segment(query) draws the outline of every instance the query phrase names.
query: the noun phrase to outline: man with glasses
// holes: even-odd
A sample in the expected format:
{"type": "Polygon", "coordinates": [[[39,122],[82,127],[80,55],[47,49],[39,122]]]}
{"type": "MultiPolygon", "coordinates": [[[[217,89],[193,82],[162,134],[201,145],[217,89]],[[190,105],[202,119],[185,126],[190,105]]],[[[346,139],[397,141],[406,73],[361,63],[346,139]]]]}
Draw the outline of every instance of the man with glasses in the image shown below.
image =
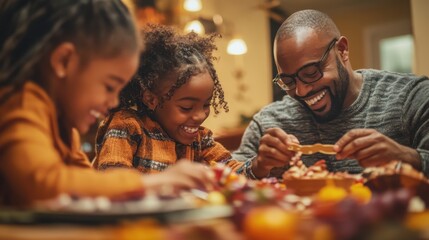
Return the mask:
{"type": "Polygon", "coordinates": [[[353,70],[349,58],[349,43],[346,37],[342,36],[335,24],[327,15],[315,10],[302,10],[291,15],[278,30],[274,44],[274,55],[278,73],[272,82],[288,93],[284,98],[265,107],[256,114],[245,132],[239,149],[233,153],[235,159],[246,161],[244,171],[255,178],[274,176],[279,177],[288,167],[290,159],[296,156],[296,152],[288,150],[288,146],[293,143],[308,144],[320,143],[327,144],[335,144],[336,155],[313,154],[300,156],[304,163],[308,166],[321,159],[325,159],[329,171],[347,171],[353,173],[360,173],[364,167],[382,165],[391,161],[398,160],[411,165],[429,176],[429,79],[424,76],[419,77],[411,74],[402,74],[370,69],[353,70]]]}

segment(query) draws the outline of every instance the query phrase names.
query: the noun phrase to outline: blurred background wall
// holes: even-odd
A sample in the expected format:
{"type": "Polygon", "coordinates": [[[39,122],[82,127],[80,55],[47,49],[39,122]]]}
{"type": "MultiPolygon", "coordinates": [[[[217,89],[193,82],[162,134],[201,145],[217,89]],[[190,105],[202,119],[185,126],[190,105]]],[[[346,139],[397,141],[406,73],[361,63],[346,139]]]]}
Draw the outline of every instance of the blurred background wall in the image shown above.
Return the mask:
{"type": "Polygon", "coordinates": [[[415,67],[414,69],[415,73],[429,76],[429,25],[428,27],[429,19],[429,1],[425,0],[411,0],[412,20],[413,31],[415,47],[415,67]]]}

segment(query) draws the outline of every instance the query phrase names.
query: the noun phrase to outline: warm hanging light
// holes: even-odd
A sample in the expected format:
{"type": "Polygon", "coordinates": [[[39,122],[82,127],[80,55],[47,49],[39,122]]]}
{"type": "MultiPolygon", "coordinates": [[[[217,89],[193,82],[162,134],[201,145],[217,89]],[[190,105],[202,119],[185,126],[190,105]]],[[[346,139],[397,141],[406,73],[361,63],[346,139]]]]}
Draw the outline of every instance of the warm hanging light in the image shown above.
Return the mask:
{"type": "Polygon", "coordinates": [[[202,5],[201,0],[185,0],[183,5],[185,10],[191,12],[197,12],[201,10],[202,9],[202,5]]]}
{"type": "Polygon", "coordinates": [[[247,46],[244,40],[240,38],[233,38],[228,44],[227,49],[227,53],[231,55],[242,55],[246,53],[247,53],[247,46]]]}
{"type": "Polygon", "coordinates": [[[203,25],[200,21],[196,20],[189,22],[185,25],[184,30],[187,33],[192,32],[192,31],[200,35],[206,34],[205,33],[205,29],[203,25]]]}
{"type": "Polygon", "coordinates": [[[213,22],[217,25],[219,25],[223,24],[223,17],[221,15],[217,14],[212,17],[213,22]]]}

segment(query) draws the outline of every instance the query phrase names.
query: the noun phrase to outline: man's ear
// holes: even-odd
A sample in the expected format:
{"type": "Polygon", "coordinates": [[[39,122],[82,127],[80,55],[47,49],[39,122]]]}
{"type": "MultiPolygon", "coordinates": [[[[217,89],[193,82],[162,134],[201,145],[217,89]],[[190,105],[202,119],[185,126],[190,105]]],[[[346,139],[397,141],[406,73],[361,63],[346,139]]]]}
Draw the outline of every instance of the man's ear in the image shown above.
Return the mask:
{"type": "Polygon", "coordinates": [[[73,55],[76,51],[74,44],[73,44],[69,42],[64,42],[57,46],[52,52],[50,56],[50,63],[54,73],[58,78],[62,78],[66,77],[67,69],[73,55]]]}
{"type": "Polygon", "coordinates": [[[159,103],[159,101],[158,96],[153,93],[152,91],[148,90],[144,90],[142,98],[143,103],[151,110],[155,110],[159,103]]]}
{"type": "Polygon", "coordinates": [[[349,56],[348,41],[346,37],[342,36],[341,36],[337,42],[337,45],[339,53],[343,62],[345,62],[349,60],[349,56]]]}

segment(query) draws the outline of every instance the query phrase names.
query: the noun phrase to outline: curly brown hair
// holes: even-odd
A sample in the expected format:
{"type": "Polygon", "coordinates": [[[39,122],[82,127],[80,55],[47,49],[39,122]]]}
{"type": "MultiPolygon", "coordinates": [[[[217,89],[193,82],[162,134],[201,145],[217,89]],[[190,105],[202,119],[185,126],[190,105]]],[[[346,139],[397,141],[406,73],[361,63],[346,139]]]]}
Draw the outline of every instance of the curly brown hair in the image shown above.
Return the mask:
{"type": "Polygon", "coordinates": [[[208,71],[214,82],[214,89],[211,104],[216,115],[221,108],[228,113],[228,108],[227,103],[224,98],[224,93],[212,62],[216,59],[213,55],[213,51],[218,49],[213,41],[220,35],[216,34],[201,36],[193,32],[186,34],[181,34],[174,27],[154,24],[148,24],[142,31],[143,38],[146,46],[140,57],[140,64],[137,73],[127,86],[122,91],[120,95],[120,104],[117,109],[136,107],[139,112],[148,112],[148,107],[141,101],[143,91],[148,90],[156,92],[158,86],[162,85],[162,81],[167,81],[166,75],[173,72],[178,76],[175,82],[164,96],[161,96],[161,104],[171,98],[176,90],[184,84],[193,76],[208,71]]]}

